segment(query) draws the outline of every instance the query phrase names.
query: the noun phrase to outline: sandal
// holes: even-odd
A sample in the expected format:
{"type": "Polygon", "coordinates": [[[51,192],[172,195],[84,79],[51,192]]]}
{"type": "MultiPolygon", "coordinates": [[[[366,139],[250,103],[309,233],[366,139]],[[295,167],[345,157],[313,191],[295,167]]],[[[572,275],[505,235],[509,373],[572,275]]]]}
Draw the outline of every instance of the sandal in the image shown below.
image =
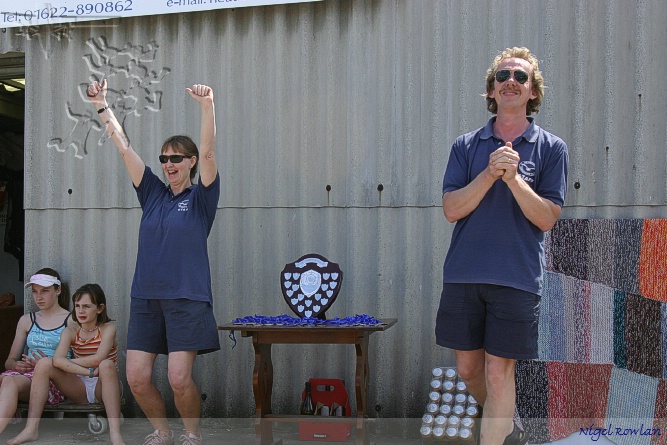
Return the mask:
{"type": "Polygon", "coordinates": [[[528,440],[528,436],[526,432],[522,430],[517,426],[516,422],[513,422],[513,431],[504,439],[503,445],[525,445],[528,440]]]}

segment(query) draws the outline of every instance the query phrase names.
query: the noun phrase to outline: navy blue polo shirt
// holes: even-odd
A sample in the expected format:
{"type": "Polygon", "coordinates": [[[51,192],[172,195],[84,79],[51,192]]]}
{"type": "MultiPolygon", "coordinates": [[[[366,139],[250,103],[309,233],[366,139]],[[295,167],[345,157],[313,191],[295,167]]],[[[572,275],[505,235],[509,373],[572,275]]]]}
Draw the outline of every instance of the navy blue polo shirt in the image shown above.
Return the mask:
{"type": "Polygon", "coordinates": [[[220,178],[218,173],[213,183],[206,187],[196,184],[192,185],[179,194],[174,196],[170,188],[146,166],[139,186],[135,188],[143,212],[140,225],[137,261],[131,291],[131,297],[146,299],[171,299],[184,298],[192,300],[212,302],[211,277],[207,245],[207,238],[214,222],[220,191],[220,178]]]}
{"type": "MultiPolygon", "coordinates": [[[[456,222],[443,270],[443,282],[448,283],[473,283],[494,284],[512,287],[541,295],[545,263],[544,232],[526,218],[505,182],[498,178],[473,213],[456,222]]],[[[563,140],[537,126],[529,117],[530,125],[520,137],[513,141],[513,149],[519,153],[520,160],[517,172],[536,193],[562,207],[566,195],[568,152],[567,147],[563,140]]],[[[443,193],[463,188],[475,179],[488,165],[490,154],[506,143],[493,135],[494,116],[484,127],[458,137],[453,145],[443,181],[443,193]]]]}

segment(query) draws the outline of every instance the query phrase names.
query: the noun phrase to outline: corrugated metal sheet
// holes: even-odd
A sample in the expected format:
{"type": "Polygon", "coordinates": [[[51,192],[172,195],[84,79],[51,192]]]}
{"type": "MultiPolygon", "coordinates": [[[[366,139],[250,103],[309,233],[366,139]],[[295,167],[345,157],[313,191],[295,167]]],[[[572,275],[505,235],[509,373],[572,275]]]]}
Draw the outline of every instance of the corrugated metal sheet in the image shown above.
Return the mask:
{"type": "MultiPolygon", "coordinates": [[[[339,263],[345,274],[344,288],[329,315],[342,316],[363,312],[380,317],[398,317],[399,323],[387,332],[371,336],[370,406],[379,408],[378,416],[419,416],[423,411],[430,367],[453,364],[453,355],[435,346],[433,331],[441,284],[441,268],[453,225],[445,223],[440,206],[441,179],[451,144],[457,135],[483,125],[488,118],[483,99],[485,70],[498,51],[508,46],[529,46],[540,58],[549,89],[537,123],[564,138],[571,150],[570,187],[564,217],[667,217],[666,148],[667,98],[662,74],[667,63],[667,4],[662,1],[431,1],[327,1],[323,2],[122,19],[72,25],[6,30],[0,42],[0,51],[26,51],[26,273],[48,264],[62,271],[74,287],[95,280],[106,289],[124,343],[140,211],[119,155],[110,142],[97,145],[101,135],[92,106],[85,104],[78,89],[95,75],[106,77],[129,111],[124,124],[133,145],[151,167],[158,168],[157,155],[162,139],[177,132],[198,136],[198,110],[183,88],[201,81],[215,88],[222,195],[210,242],[216,317],[220,323],[252,313],[275,315],[288,311],[278,288],[278,275],[284,264],[308,252],[318,252],[339,263]]],[[[223,351],[200,358],[196,367],[207,416],[246,416],[254,414],[251,380],[253,354],[249,339],[240,339],[235,350],[223,335],[223,351]]],[[[333,346],[323,351],[310,347],[276,346],[274,411],[294,413],[303,381],[309,377],[343,377],[353,393],[353,349],[333,346]]],[[[165,363],[158,362],[158,385],[167,389],[165,363]]]]}

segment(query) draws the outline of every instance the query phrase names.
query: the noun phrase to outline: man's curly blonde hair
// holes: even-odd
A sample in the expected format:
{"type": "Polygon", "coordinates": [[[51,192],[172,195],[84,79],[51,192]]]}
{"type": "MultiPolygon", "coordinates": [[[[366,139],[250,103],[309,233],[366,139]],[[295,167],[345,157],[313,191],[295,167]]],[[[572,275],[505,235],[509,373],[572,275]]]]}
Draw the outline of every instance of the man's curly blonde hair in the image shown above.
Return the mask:
{"type": "Polygon", "coordinates": [[[487,71],[486,80],[486,94],[484,94],[487,104],[487,108],[492,114],[497,114],[497,101],[488,95],[493,91],[496,71],[499,65],[504,59],[511,58],[519,58],[528,61],[532,67],[532,88],[537,97],[528,101],[526,108],[526,115],[530,115],[538,112],[544,96],[544,80],[541,72],[539,69],[539,64],[538,60],[527,47],[512,47],[504,50],[495,58],[487,71]]]}

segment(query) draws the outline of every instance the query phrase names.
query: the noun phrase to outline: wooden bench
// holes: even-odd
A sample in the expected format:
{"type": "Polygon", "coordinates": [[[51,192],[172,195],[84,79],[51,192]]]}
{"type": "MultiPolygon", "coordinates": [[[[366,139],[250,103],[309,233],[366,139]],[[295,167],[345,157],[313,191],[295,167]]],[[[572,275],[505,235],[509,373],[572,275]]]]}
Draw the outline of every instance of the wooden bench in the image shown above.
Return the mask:
{"type": "MultiPolygon", "coordinates": [[[[53,413],[55,419],[62,419],[65,413],[82,414],[87,414],[88,420],[88,430],[95,435],[100,435],[108,431],[108,421],[104,416],[106,412],[104,405],[101,403],[83,404],[79,404],[68,401],[59,404],[45,405],[43,413],[53,413]]],[[[27,413],[28,407],[28,402],[19,402],[18,408],[27,413]]],[[[121,408],[125,403],[124,399],[121,399],[121,408]]],[[[121,412],[121,424],[125,421],[121,412]]]]}

